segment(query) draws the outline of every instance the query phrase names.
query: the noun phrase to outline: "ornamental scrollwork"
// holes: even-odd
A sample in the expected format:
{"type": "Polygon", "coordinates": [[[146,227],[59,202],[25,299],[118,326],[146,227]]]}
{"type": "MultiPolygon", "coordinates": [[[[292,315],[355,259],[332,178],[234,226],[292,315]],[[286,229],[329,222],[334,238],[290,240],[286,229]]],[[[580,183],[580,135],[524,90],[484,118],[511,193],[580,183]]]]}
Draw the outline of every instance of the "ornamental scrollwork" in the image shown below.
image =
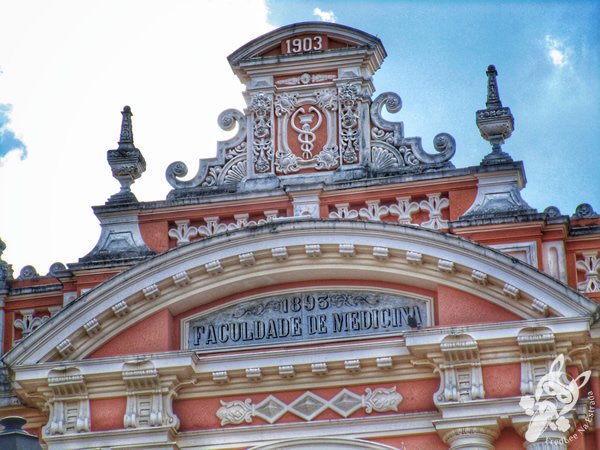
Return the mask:
{"type": "MultiPolygon", "coordinates": [[[[254,170],[259,173],[264,173],[269,171],[271,167],[271,161],[273,157],[273,132],[272,97],[262,92],[252,95],[249,108],[252,113],[253,133],[253,154],[255,159],[254,170]]],[[[287,96],[283,103],[289,106],[282,106],[280,98],[279,108],[285,108],[290,107],[294,102],[293,96],[287,96]]]]}
{"type": "Polygon", "coordinates": [[[218,118],[218,124],[224,131],[231,131],[237,124],[238,130],[234,137],[225,141],[219,141],[217,145],[217,157],[206,160],[201,160],[198,172],[193,178],[187,181],[180,180],[188,174],[187,164],[177,161],[169,165],[166,171],[166,178],[170,185],[176,189],[188,188],[209,188],[229,184],[238,184],[246,175],[246,118],[243,113],[234,109],[229,109],[222,112],[218,118]]]}
{"type": "Polygon", "coordinates": [[[359,148],[359,120],[358,109],[360,97],[360,93],[359,86],[355,84],[344,84],[338,87],[338,93],[340,112],[339,122],[340,124],[340,149],[342,160],[345,164],[352,164],[358,162],[359,148]]]}
{"type": "Polygon", "coordinates": [[[413,170],[419,167],[433,166],[437,167],[452,166],[449,161],[455,153],[455,142],[453,137],[446,133],[438,134],[434,139],[434,148],[439,154],[429,154],[423,150],[420,137],[405,138],[404,133],[403,122],[392,122],[381,117],[384,106],[389,113],[399,112],[402,106],[401,98],[397,94],[390,92],[384,92],[376,98],[371,106],[371,166],[373,170],[380,172],[388,172],[413,170]]]}
{"type": "Polygon", "coordinates": [[[361,395],[344,388],[328,401],[308,390],[288,404],[282,401],[273,395],[268,396],[258,403],[254,404],[251,399],[227,401],[220,400],[221,406],[216,412],[217,417],[221,420],[221,425],[233,424],[252,423],[254,417],[258,417],[271,424],[275,423],[284,415],[289,412],[306,421],[311,421],[326,410],[330,409],[346,419],[362,408],[368,414],[374,412],[389,412],[398,410],[398,406],[403,399],[402,395],[396,391],[397,386],[387,388],[365,389],[365,394],[361,395]]]}
{"type": "Polygon", "coordinates": [[[401,394],[396,391],[396,386],[388,389],[384,388],[379,388],[372,390],[369,388],[365,388],[366,394],[363,398],[363,404],[366,413],[370,414],[373,411],[380,412],[393,411],[397,411],[398,405],[403,399],[401,394]]]}

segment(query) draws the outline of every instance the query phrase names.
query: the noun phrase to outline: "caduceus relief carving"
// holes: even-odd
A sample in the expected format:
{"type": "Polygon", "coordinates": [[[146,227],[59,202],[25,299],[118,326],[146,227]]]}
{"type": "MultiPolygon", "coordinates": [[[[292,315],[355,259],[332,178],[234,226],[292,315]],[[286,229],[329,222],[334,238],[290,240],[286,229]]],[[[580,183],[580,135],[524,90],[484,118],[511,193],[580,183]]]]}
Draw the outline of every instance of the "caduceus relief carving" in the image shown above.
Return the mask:
{"type": "Polygon", "coordinates": [[[314,142],[316,138],[315,131],[321,126],[322,120],[322,115],[316,107],[311,106],[307,113],[303,107],[297,109],[291,117],[291,126],[298,134],[297,140],[298,139],[302,153],[302,158],[306,160],[313,158],[312,152],[314,147],[314,142]],[[314,121],[316,117],[317,122],[314,126],[310,127],[314,121]],[[297,117],[299,122],[300,127],[296,126],[296,121],[297,117]]]}

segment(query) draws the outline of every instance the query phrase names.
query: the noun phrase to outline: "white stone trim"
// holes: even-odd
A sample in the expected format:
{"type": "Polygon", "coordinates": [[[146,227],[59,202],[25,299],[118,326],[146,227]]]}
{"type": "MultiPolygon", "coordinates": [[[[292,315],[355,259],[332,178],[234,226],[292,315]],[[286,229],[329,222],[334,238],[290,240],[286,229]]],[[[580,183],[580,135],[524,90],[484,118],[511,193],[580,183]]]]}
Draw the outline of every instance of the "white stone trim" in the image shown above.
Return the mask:
{"type": "MultiPolygon", "coordinates": [[[[277,224],[277,234],[270,229],[239,230],[228,235],[221,235],[197,241],[146,261],[103,283],[72,304],[67,313],[61,312],[54,316],[27,339],[27,345],[19,345],[5,355],[5,359],[11,366],[37,362],[55,356],[53,343],[62,341],[76,333],[83,323],[102,314],[116,302],[138,296],[142,289],[152,284],[163,284],[175,274],[185,270],[194,274],[194,269],[214,261],[228,261],[242,253],[253,252],[257,254],[269,249],[311,244],[318,244],[322,247],[351,242],[358,246],[381,247],[400,250],[401,254],[411,251],[454,262],[458,268],[476,268],[494,279],[510,284],[528,297],[543,299],[552,311],[561,316],[590,316],[593,311],[597,314],[598,306],[547,276],[525,265],[515,264],[509,257],[455,237],[418,228],[379,223],[334,221],[330,222],[303,221],[277,224]]],[[[331,268],[329,273],[348,278],[354,277],[357,270],[369,278],[370,272],[385,275],[378,266],[355,257],[345,259],[335,269],[331,268]]],[[[395,257],[391,257],[385,264],[395,264],[396,270],[403,270],[406,276],[414,277],[417,283],[443,282],[466,291],[482,293],[459,283],[456,276],[440,281],[422,269],[410,269],[395,257]]],[[[172,311],[178,313],[186,306],[185,299],[189,299],[191,292],[187,288],[181,288],[167,300],[163,294],[161,304],[152,303],[154,308],[172,305],[172,311]]],[[[528,304],[512,303],[500,299],[491,292],[483,296],[523,315],[528,307],[532,318],[537,314],[528,304]]],[[[128,314],[129,320],[121,320],[122,325],[110,329],[115,334],[130,325],[130,321],[139,320],[158,310],[146,305],[144,314],[128,314]]],[[[326,257],[312,259],[303,269],[313,276],[319,265],[328,263],[326,257]]],[[[213,281],[215,288],[228,280],[227,270],[213,281]]],[[[96,341],[96,346],[106,341],[107,326],[98,336],[105,336],[96,341]]],[[[262,276],[261,272],[257,270],[246,276],[262,276]]],[[[271,276],[278,271],[269,268],[271,276]]]]}
{"type": "Polygon", "coordinates": [[[534,267],[539,268],[537,252],[537,243],[534,241],[528,241],[526,242],[505,243],[499,244],[493,244],[489,246],[493,248],[499,250],[520,260],[515,254],[516,253],[525,252],[525,262],[533,266],[534,267]]]}

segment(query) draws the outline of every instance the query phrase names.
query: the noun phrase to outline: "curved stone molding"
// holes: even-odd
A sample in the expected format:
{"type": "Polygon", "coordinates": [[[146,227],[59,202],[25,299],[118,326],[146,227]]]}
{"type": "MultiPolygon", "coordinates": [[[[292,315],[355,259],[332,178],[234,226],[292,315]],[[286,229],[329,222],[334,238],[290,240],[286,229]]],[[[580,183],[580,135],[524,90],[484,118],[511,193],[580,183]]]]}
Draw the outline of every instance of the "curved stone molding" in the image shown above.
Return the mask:
{"type": "Polygon", "coordinates": [[[218,124],[224,131],[231,131],[237,124],[238,128],[236,135],[231,139],[217,142],[217,157],[200,161],[198,172],[193,178],[187,181],[180,180],[188,174],[188,169],[185,163],[178,161],[169,165],[166,171],[166,178],[169,184],[175,189],[169,194],[169,198],[178,197],[178,190],[189,190],[197,188],[214,188],[227,185],[235,185],[245,178],[246,172],[246,116],[236,109],[227,109],[218,116],[218,124]]]}
{"type": "Polygon", "coordinates": [[[293,223],[282,222],[248,230],[244,229],[200,240],[151,259],[120,274],[83,295],[68,308],[68,315],[63,309],[30,336],[39,336],[30,345],[14,347],[5,357],[12,365],[29,360],[34,361],[51,360],[57,357],[52,343],[60,342],[57,349],[64,358],[77,349],[77,358],[90,351],[96,346],[105,330],[116,333],[141,320],[155,307],[152,302],[139,302],[145,288],[156,284],[146,292],[152,299],[160,284],[173,285],[172,277],[183,270],[189,273],[200,273],[189,286],[178,288],[176,297],[169,296],[165,301],[170,302],[184,300],[186,289],[202,289],[204,294],[200,300],[207,302],[217,298],[222,289],[215,289],[216,284],[228,283],[231,278],[236,285],[228,285],[232,289],[242,289],[250,283],[265,281],[264,272],[258,268],[264,266],[269,272],[269,280],[275,281],[293,269],[300,279],[313,280],[316,274],[323,274],[319,267],[326,267],[328,277],[351,278],[359,271],[362,275],[395,277],[399,274],[421,280],[433,279],[438,273],[437,260],[441,259],[454,261],[456,271],[452,277],[445,277],[445,283],[460,289],[472,289],[463,283],[470,278],[473,266],[486,275],[488,289],[475,288],[484,298],[526,318],[542,317],[541,312],[531,306],[534,299],[541,299],[557,317],[588,317],[594,321],[598,311],[598,305],[530,266],[516,261],[501,253],[451,236],[415,227],[407,227],[386,223],[350,221],[305,221],[293,223]],[[351,242],[359,248],[369,248],[376,258],[381,254],[381,263],[373,264],[373,259],[344,258],[342,264],[331,266],[328,258],[309,258],[304,249],[309,234],[311,244],[319,244],[324,255],[338,253],[339,245],[351,242]],[[111,306],[131,299],[137,313],[127,315],[127,319],[118,319],[119,326],[105,327],[90,341],[86,333],[77,332],[83,324],[106,311],[112,316],[111,306]],[[250,252],[257,254],[271,253],[274,257],[257,259],[256,270],[245,270],[240,278],[239,254],[250,252]],[[220,255],[220,260],[235,263],[216,278],[210,277],[198,269],[218,267],[212,264],[216,255],[220,255]],[[504,284],[509,284],[520,291],[520,298],[516,300],[502,294],[504,284]],[[406,264],[405,255],[416,253],[415,263],[425,256],[436,264],[406,264]],[[385,271],[381,273],[381,264],[385,264],[385,271]],[[61,327],[54,326],[61,320],[61,327]],[[287,258],[285,264],[279,261],[287,258]]]}
{"type": "Polygon", "coordinates": [[[375,412],[395,412],[403,399],[402,395],[396,391],[397,386],[387,388],[380,387],[375,389],[365,388],[365,394],[361,395],[344,388],[328,401],[308,390],[287,405],[272,394],[255,405],[251,399],[227,401],[220,400],[221,406],[216,412],[217,417],[221,420],[221,425],[233,424],[252,423],[254,417],[258,417],[271,424],[277,422],[285,413],[289,412],[306,421],[312,421],[328,408],[345,418],[352,416],[357,410],[362,409],[368,414],[375,412]]]}
{"type": "Polygon", "coordinates": [[[440,154],[428,154],[423,148],[419,137],[406,138],[404,135],[403,122],[390,122],[383,118],[381,113],[384,106],[388,112],[393,113],[400,111],[402,104],[401,98],[397,94],[390,92],[384,92],[373,101],[370,112],[373,125],[371,129],[371,168],[377,172],[392,173],[398,173],[407,172],[425,167],[453,167],[449,161],[455,153],[456,145],[453,137],[446,133],[438,134],[434,139],[434,148],[440,154]]]}

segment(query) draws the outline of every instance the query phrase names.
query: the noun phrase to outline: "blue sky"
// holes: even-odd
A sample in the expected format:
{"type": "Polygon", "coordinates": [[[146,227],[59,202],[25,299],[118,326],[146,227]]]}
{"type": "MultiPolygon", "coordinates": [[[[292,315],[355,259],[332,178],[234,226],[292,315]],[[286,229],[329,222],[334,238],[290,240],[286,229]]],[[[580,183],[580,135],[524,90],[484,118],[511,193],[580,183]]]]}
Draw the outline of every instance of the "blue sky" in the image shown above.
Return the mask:
{"type": "Polygon", "coordinates": [[[168,164],[181,159],[195,173],[198,159],[215,155],[217,140],[231,137],[215,124],[219,113],[226,108],[243,108],[242,87],[229,68],[226,57],[244,43],[279,26],[301,21],[332,20],[379,36],[389,55],[373,79],[377,92],[396,91],[403,99],[403,108],[393,119],[403,121],[406,136],[421,136],[426,150],[433,151],[432,138],[440,132],[452,133],[458,145],[453,162],[458,167],[477,165],[491,147],[479,135],[475,122],[475,111],[486,106],[486,66],[496,64],[501,100],[515,115],[515,132],[502,149],[524,163],[529,184],[522,194],[531,206],[541,211],[549,205],[557,205],[564,214],[572,214],[579,203],[587,202],[600,212],[600,24],[600,2],[495,1],[463,2],[369,1],[159,0],[0,0],[3,22],[0,32],[0,234],[7,245],[3,258],[13,264],[17,273],[24,264],[33,264],[43,274],[53,261],[73,262],[91,250],[99,235],[99,226],[90,206],[101,204],[119,189],[106,162],[106,150],[117,147],[121,108],[127,103],[132,106],[135,141],[147,160],[147,171],[132,187],[140,201],[164,200],[170,188],[163,175],[168,164]]]}
{"type": "Polygon", "coordinates": [[[503,147],[514,159],[524,161],[529,185],[522,194],[529,203],[540,211],[550,205],[557,205],[563,214],[572,214],[579,203],[587,202],[600,212],[600,2],[512,1],[423,2],[403,1],[360,2],[356,1],[300,2],[271,0],[269,4],[271,22],[277,26],[306,19],[315,8],[334,14],[337,22],[364,30],[380,37],[389,55],[375,78],[377,92],[396,91],[403,99],[403,108],[396,117],[404,122],[406,136],[421,136],[431,152],[433,136],[442,131],[450,132],[457,140],[457,152],[452,162],[458,167],[476,165],[489,150],[489,146],[480,136],[475,123],[475,110],[485,108],[486,67],[493,63],[498,71],[499,90],[503,104],[510,107],[515,118],[515,131],[503,147]]]}

